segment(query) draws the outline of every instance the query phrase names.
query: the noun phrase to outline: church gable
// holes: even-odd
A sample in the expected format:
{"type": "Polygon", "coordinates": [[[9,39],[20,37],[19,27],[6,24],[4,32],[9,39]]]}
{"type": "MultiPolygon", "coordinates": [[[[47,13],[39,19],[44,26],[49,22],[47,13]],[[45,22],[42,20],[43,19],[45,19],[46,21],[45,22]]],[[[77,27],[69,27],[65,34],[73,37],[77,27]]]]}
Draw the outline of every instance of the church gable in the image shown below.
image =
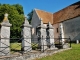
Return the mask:
{"type": "Polygon", "coordinates": [[[41,10],[35,9],[36,12],[39,18],[41,18],[44,24],[47,24],[49,21],[52,25],[53,23],[53,14],[48,12],[43,11],[41,10]]]}

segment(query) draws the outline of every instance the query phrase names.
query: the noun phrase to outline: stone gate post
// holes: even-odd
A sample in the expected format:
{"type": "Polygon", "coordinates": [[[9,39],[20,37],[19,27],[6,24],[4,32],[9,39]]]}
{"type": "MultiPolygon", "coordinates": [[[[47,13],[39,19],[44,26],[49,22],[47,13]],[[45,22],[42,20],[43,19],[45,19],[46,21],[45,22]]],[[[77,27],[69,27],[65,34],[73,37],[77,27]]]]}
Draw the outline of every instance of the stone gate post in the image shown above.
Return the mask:
{"type": "Polygon", "coordinates": [[[8,15],[7,12],[4,16],[4,19],[2,23],[1,24],[1,34],[0,47],[0,55],[9,55],[10,53],[10,26],[12,26],[12,24],[10,24],[8,19],[8,15]]]}
{"type": "Polygon", "coordinates": [[[37,27],[40,28],[40,32],[39,35],[40,33],[40,38],[41,38],[39,42],[40,42],[39,45],[41,45],[41,51],[43,51],[47,49],[47,45],[46,38],[46,28],[43,23],[41,19],[41,22],[39,26],[37,27]]]}
{"type": "Polygon", "coordinates": [[[54,39],[54,31],[53,27],[50,22],[49,22],[47,26],[48,30],[48,35],[49,33],[48,37],[50,38],[49,41],[50,45],[50,49],[56,49],[58,48],[55,48],[54,39]]]}
{"type": "Polygon", "coordinates": [[[25,15],[25,19],[24,23],[22,27],[23,27],[22,30],[22,38],[23,36],[22,43],[22,50],[24,50],[24,52],[27,52],[32,50],[31,43],[31,27],[32,27],[29,23],[25,15]]]}

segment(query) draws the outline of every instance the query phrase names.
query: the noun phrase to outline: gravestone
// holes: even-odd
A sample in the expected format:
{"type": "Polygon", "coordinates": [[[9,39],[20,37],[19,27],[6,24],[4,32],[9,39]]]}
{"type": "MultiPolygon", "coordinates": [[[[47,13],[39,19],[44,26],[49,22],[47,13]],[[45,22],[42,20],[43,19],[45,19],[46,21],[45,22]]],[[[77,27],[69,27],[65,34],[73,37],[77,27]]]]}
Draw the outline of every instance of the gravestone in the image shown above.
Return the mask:
{"type": "Polygon", "coordinates": [[[79,44],[79,40],[76,40],[76,44],[79,44]]]}
{"type": "Polygon", "coordinates": [[[24,23],[22,27],[23,27],[22,30],[22,38],[23,36],[22,45],[22,50],[24,50],[24,52],[27,52],[32,50],[31,43],[31,27],[32,27],[29,23],[25,15],[25,19],[24,23]]]}
{"type": "Polygon", "coordinates": [[[61,48],[65,49],[70,48],[68,43],[63,44],[63,47],[61,48]]]}
{"type": "Polygon", "coordinates": [[[4,19],[2,23],[1,24],[1,35],[0,48],[0,55],[9,55],[10,53],[10,26],[12,26],[9,22],[8,18],[8,14],[7,13],[4,15],[4,19]]]}
{"type": "Polygon", "coordinates": [[[37,28],[39,28],[39,33],[38,31],[39,35],[39,39],[40,37],[39,41],[40,43],[39,44],[41,47],[41,51],[43,51],[47,49],[47,45],[46,38],[46,28],[43,23],[41,19],[41,22],[37,28]]]}

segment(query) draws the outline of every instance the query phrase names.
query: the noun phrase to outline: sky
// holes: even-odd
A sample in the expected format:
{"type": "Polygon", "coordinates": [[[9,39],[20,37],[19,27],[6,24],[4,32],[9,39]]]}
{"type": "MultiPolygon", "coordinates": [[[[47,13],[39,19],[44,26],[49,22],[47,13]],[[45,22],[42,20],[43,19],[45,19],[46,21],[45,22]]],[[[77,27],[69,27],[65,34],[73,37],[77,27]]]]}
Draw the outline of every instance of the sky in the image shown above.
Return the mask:
{"type": "Polygon", "coordinates": [[[0,0],[0,3],[3,4],[12,4],[10,5],[15,4],[19,4],[23,6],[24,14],[26,15],[34,9],[36,8],[37,9],[43,10],[49,12],[54,13],[72,4],[76,2],[80,1],[80,0],[0,0]]]}

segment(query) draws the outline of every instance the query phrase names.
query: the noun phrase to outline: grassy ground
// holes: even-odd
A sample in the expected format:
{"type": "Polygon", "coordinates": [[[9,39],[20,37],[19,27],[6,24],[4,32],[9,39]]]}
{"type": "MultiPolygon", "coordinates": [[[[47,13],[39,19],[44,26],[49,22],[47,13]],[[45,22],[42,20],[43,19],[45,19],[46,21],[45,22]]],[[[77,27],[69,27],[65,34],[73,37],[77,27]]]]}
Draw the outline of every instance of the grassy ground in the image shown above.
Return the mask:
{"type": "Polygon", "coordinates": [[[44,57],[40,59],[34,59],[37,60],[80,60],[80,44],[72,44],[72,49],[58,53],[54,54],[51,56],[44,57]]]}
{"type": "Polygon", "coordinates": [[[21,43],[11,43],[10,45],[11,53],[18,52],[16,51],[21,51],[21,43]]]}
{"type": "MultiPolygon", "coordinates": [[[[10,46],[11,50],[21,50],[21,43],[11,43],[10,46]]],[[[33,49],[34,49],[38,48],[38,44],[35,44],[33,43],[31,44],[33,49]]]]}
{"type": "Polygon", "coordinates": [[[10,48],[11,46],[11,49],[17,50],[21,50],[21,43],[11,43],[10,48]]]}
{"type": "MultiPolygon", "coordinates": [[[[21,51],[21,43],[16,43],[18,42],[14,43],[11,43],[10,46],[11,52],[14,52],[21,51]]],[[[33,49],[35,50],[38,46],[38,44],[32,44],[34,43],[31,44],[33,49]]]]}

